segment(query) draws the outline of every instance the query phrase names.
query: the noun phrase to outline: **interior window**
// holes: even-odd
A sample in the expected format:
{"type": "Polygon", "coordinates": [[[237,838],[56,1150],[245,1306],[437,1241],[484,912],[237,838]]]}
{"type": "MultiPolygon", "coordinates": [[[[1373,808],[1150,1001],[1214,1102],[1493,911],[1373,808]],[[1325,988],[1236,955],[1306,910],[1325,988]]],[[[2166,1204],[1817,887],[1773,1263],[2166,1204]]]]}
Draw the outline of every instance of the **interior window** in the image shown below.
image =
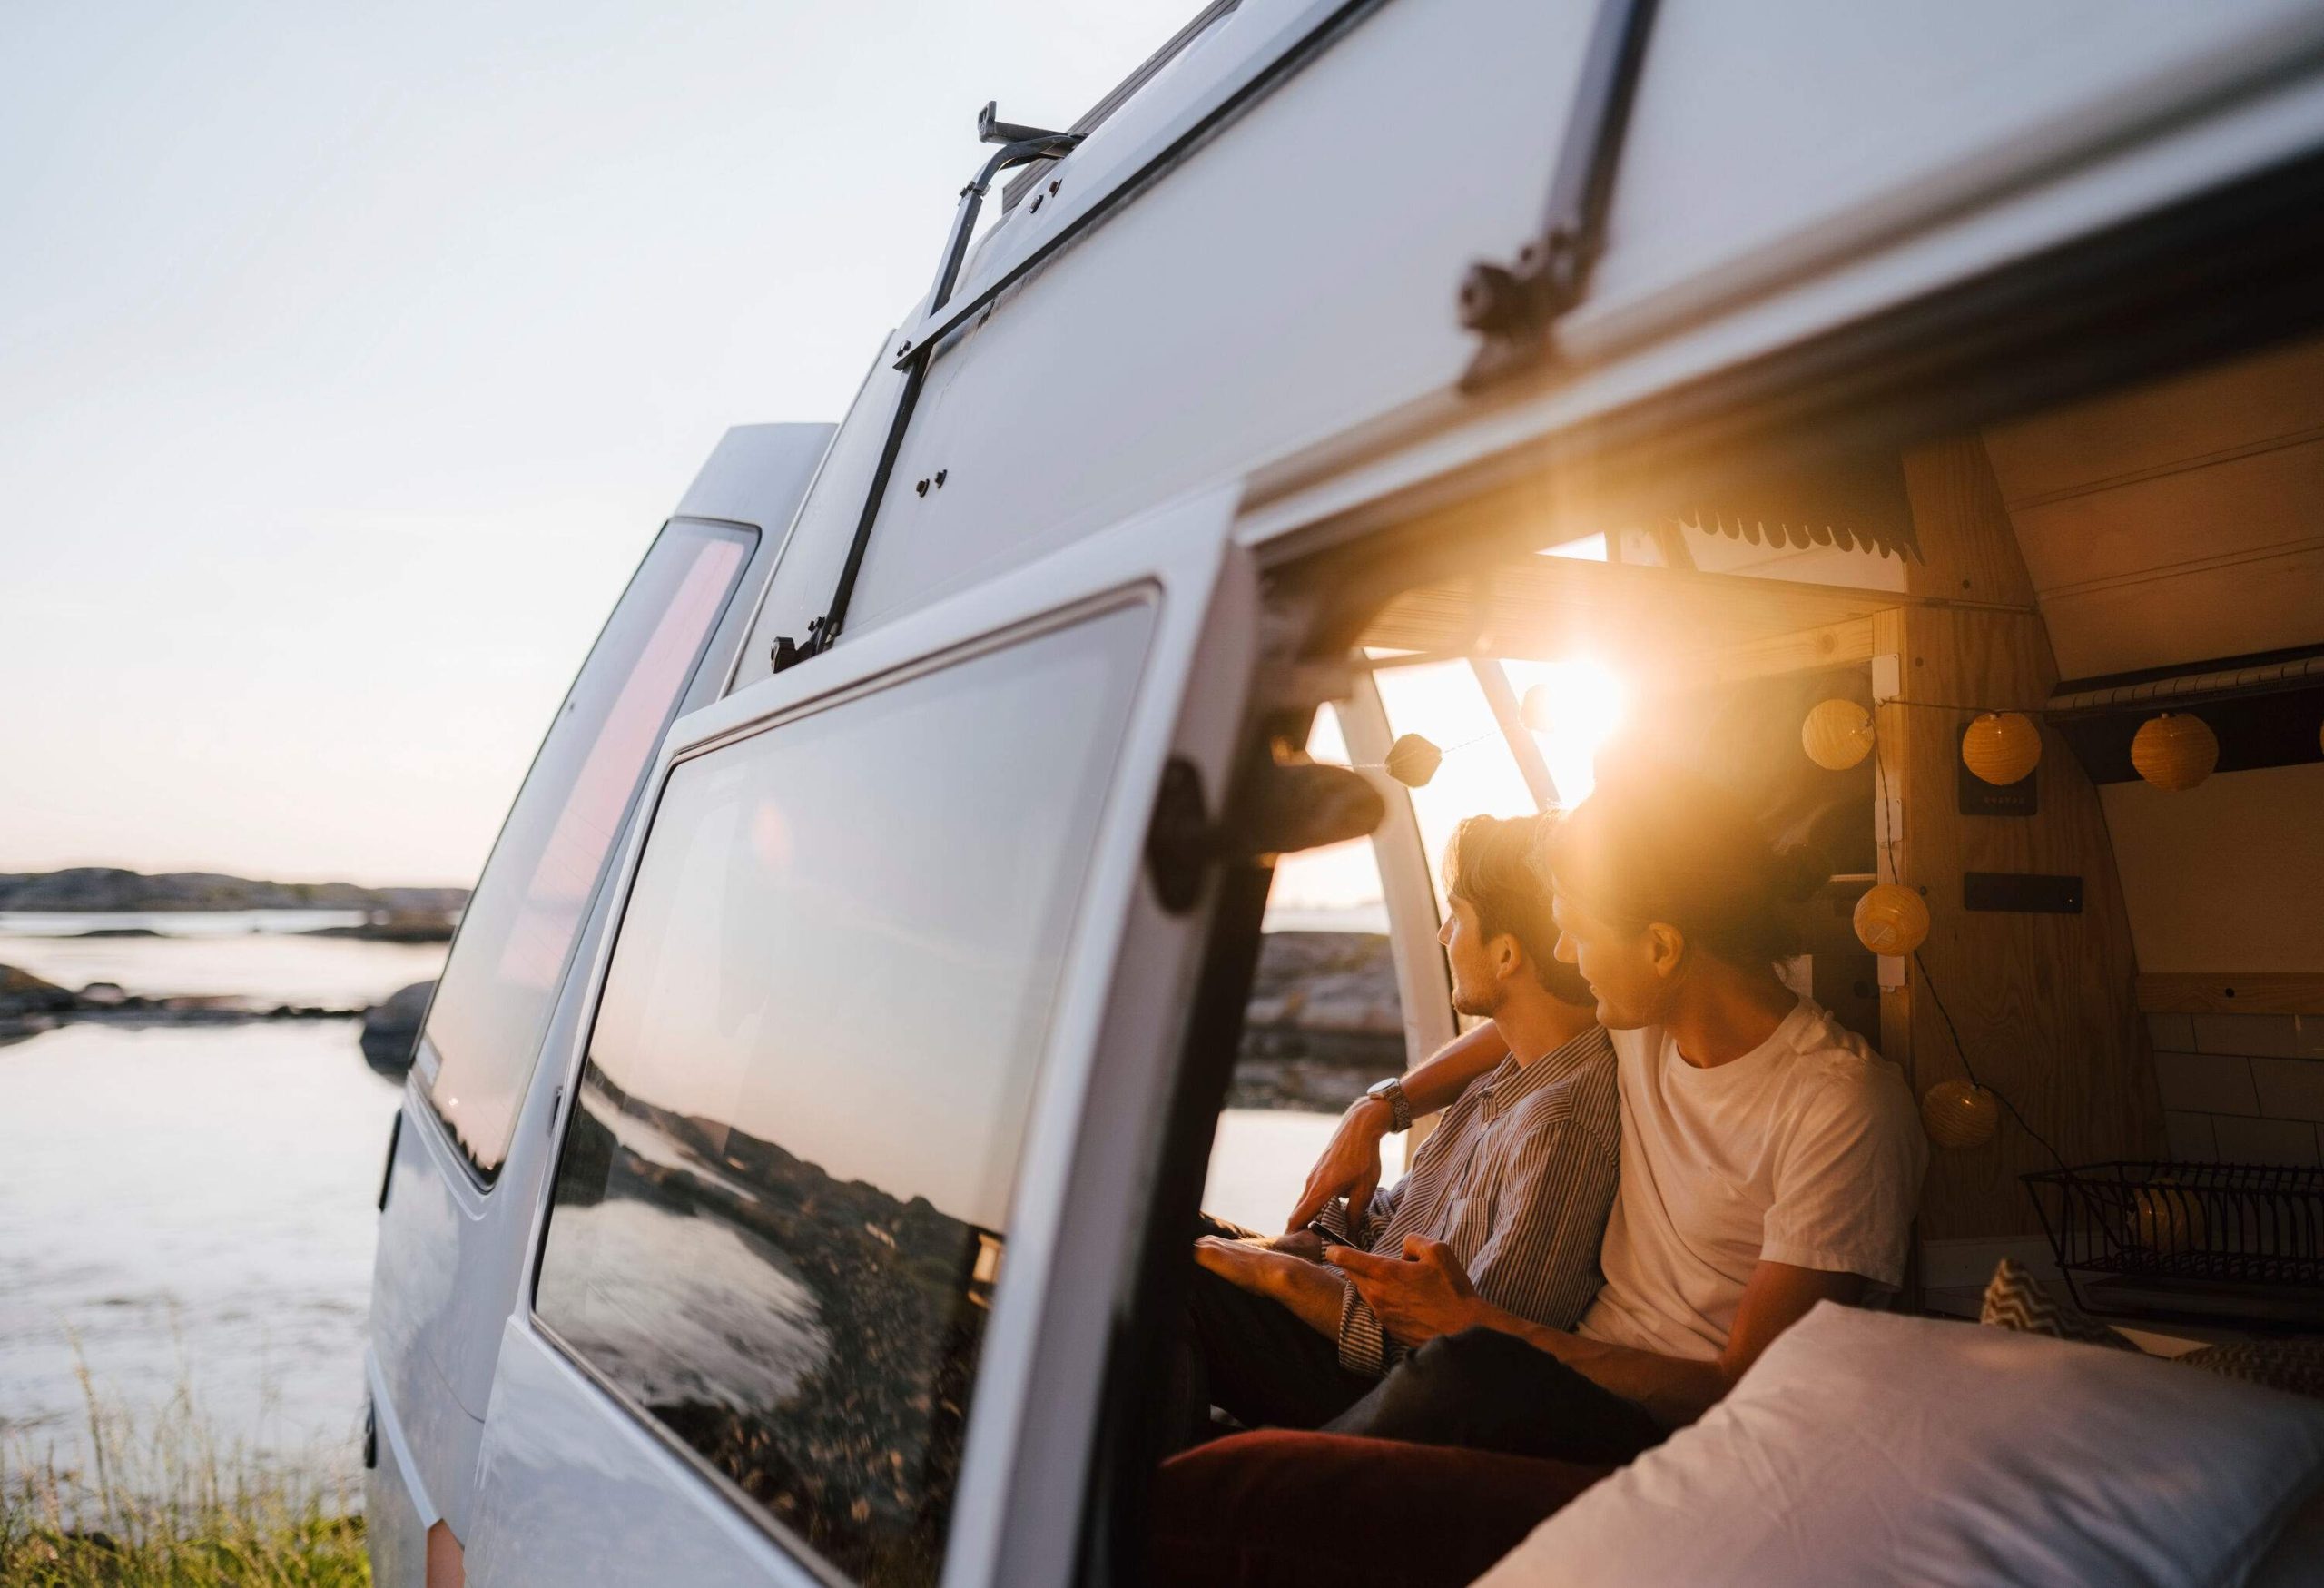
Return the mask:
{"type": "Polygon", "coordinates": [[[539,1318],[567,1347],[822,1558],[860,1582],[914,1585],[936,1581],[1029,1106],[1072,914],[1151,624],[1151,608],[1137,605],[919,676],[681,764],[663,794],[616,942],[558,1175],[535,1299],[539,1318]]]}
{"type": "MultiPolygon", "coordinates": [[[[1227,1102],[1218,1120],[1202,1206],[1217,1218],[1270,1233],[1279,1230],[1340,1113],[1369,1083],[1406,1068],[1403,1014],[1374,839],[1366,838],[1282,856],[1275,865],[1264,925],[1265,934],[1227,1102]]],[[[1319,710],[1307,748],[1314,760],[1344,765],[1349,759],[1336,715],[1328,705],[1319,710]]],[[[1388,1176],[1401,1173],[1402,1137],[1384,1142],[1388,1176]]]]}
{"type": "Polygon", "coordinates": [[[754,530],[676,519],[657,538],[596,644],[543,742],[468,906],[428,1015],[416,1061],[428,1098],[479,1175],[489,1181],[503,1160],[561,973],[627,810],[756,540],[754,530]]]}

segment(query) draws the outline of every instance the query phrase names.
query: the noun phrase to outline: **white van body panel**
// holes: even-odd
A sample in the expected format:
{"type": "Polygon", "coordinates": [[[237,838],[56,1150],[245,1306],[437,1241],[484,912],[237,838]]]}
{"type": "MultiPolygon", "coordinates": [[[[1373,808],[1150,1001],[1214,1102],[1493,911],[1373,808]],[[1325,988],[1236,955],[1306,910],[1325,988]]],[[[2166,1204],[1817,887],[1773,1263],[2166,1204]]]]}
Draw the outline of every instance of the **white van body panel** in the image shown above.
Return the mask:
{"type": "MultiPolygon", "coordinates": [[[[416,1074],[407,1081],[375,1259],[371,1324],[376,1419],[393,1423],[428,1522],[440,1516],[463,1538],[497,1346],[532,1225],[535,1193],[554,1154],[547,1129],[566,1082],[579,1009],[570,966],[547,1027],[501,1172],[488,1190],[473,1177],[421,1090],[416,1074]]],[[[759,540],[677,703],[678,713],[717,696],[731,675],[760,591],[780,556],[781,540],[836,429],[828,423],[740,426],[727,431],[684,496],[678,517],[744,524],[760,530],[759,540]]],[[[580,930],[573,962],[586,967],[589,945],[605,932],[607,889],[601,884],[580,930]]]]}
{"type": "Polygon", "coordinates": [[[365,1480],[365,1537],[375,1588],[425,1588],[425,1540],[428,1528],[438,1519],[418,1472],[394,1409],[396,1401],[373,1354],[367,1350],[365,1367],[371,1408],[371,1459],[365,1480]]]}
{"type": "Polygon", "coordinates": [[[684,495],[672,517],[715,519],[754,526],[778,551],[806,491],[838,430],[830,423],[769,423],[732,427],[723,436],[684,495]]]}
{"type": "MultiPolygon", "coordinates": [[[[659,791],[676,761],[772,727],[832,696],[1043,617],[1088,610],[1108,595],[1153,592],[1157,612],[1072,926],[1010,1208],[1006,1270],[985,1335],[951,1523],[947,1583],[1022,1581],[997,1571],[1003,1547],[1061,1563],[1078,1541],[1078,1516],[1054,1502],[1085,1471],[1115,1288],[1095,1248],[1126,1267],[1135,1243],[1090,1248],[1069,1238],[1090,1210],[1125,1229],[1139,1208],[1136,1146],[1149,1125],[1201,934],[1202,913],[1163,917],[1143,884],[1143,837],[1165,759],[1177,754],[1195,761],[1210,788],[1223,787],[1256,650],[1256,578],[1229,535],[1237,498],[1230,488],[1174,504],[869,635],[827,658],[744,689],[675,724],[647,789],[659,791]],[[1142,986],[1128,1048],[1102,1045],[1098,1035],[1123,968],[1142,986]],[[1130,1082],[1127,1098],[1103,1085],[1106,1075],[1130,1082]],[[1118,962],[1134,936],[1134,962],[1118,962]]],[[[468,1547],[477,1582],[502,1588],[587,1580],[617,1588],[674,1581],[669,1561],[699,1550],[700,1582],[722,1582],[776,1547],[695,1462],[564,1357],[532,1318],[536,1242],[497,1362],[468,1547]],[[581,1541],[619,1537],[618,1566],[581,1541]]],[[[635,822],[624,841],[616,897],[630,888],[651,824],[635,822]]],[[[591,1005],[602,992],[613,933],[596,942],[587,979],[591,1005]]],[[[552,1177],[542,1175],[531,1199],[536,1230],[547,1208],[552,1177]]]]}
{"type": "Polygon", "coordinates": [[[467,1580],[477,1588],[512,1588],[517,1584],[686,1584],[688,1588],[822,1587],[828,1580],[790,1557],[636,1420],[606,1414],[600,1390],[522,1319],[511,1318],[498,1350],[489,1438],[478,1467],[479,1514],[465,1548],[467,1580]]]}
{"type": "MultiPolygon", "coordinates": [[[[1507,252],[1537,226],[1572,74],[1590,24],[1590,7],[1443,0],[1384,6],[1140,196],[1058,256],[937,355],[887,489],[849,620],[854,633],[1135,512],[1350,429],[1457,380],[1472,350],[1452,311],[1454,290],[1472,259],[1507,252]],[[1428,132],[1456,128],[1466,154],[1455,164],[1428,132]],[[921,497],[916,485],[941,469],[948,482],[921,497]]],[[[1077,150],[1052,174],[1068,187],[1078,180],[1077,150]]],[[[1048,211],[1008,222],[1038,225],[1048,211]]]]}
{"type": "Polygon", "coordinates": [[[795,522],[755,613],[729,687],[737,687],[770,676],[772,643],[780,635],[804,643],[811,621],[828,610],[906,379],[892,368],[888,354],[893,339],[883,337],[855,397],[795,517],[795,522]]]}
{"type": "MultiPolygon", "coordinates": [[[[1659,12],[1617,180],[1606,255],[1559,332],[1561,380],[1535,399],[1478,405],[1452,388],[1476,344],[1454,317],[1455,291],[1470,261],[1507,259],[1537,231],[1590,10],[1452,0],[1437,5],[1381,5],[1308,64],[1005,291],[939,349],[882,501],[849,621],[854,634],[965,583],[1212,479],[1254,478],[1252,545],[1426,471],[1459,466],[2229,182],[2324,143],[2324,13],[2299,0],[2020,5],[1992,0],[1932,13],[1802,0],[1768,9],[1672,0],[1659,12]],[[1295,504],[1269,499],[1374,459],[1400,438],[1447,430],[1423,457],[1344,478],[1295,504]]],[[[953,301],[968,301],[1136,172],[1266,50],[1282,50],[1336,7],[1280,4],[1230,12],[1045,175],[1060,188],[1037,213],[1023,202],[986,239],[953,301]]],[[[802,632],[812,598],[757,634],[742,677],[760,676],[773,634],[802,632]]],[[[922,336],[950,311],[909,320],[891,346],[922,336]]]]}

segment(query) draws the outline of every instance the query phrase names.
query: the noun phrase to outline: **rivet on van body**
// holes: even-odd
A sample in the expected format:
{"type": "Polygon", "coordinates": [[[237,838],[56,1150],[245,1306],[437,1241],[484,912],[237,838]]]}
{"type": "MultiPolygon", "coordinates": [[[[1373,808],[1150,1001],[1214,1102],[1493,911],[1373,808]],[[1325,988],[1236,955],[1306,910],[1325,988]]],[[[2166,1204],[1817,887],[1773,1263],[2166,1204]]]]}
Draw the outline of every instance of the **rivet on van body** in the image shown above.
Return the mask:
{"type": "Polygon", "coordinates": [[[933,484],[939,489],[942,488],[947,479],[949,471],[945,469],[939,469],[933,477],[933,484]]]}
{"type": "Polygon", "coordinates": [[[915,488],[916,494],[924,498],[928,493],[931,487],[931,480],[924,478],[917,481],[915,488]]]}

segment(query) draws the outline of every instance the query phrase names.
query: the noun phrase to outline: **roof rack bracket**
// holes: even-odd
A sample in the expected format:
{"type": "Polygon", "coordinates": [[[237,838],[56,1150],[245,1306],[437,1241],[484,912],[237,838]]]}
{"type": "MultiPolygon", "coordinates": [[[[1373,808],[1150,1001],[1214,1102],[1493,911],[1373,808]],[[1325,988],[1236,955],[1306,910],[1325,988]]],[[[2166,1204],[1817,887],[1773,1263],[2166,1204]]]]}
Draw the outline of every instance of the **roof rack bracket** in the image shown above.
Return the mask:
{"type": "Polygon", "coordinates": [[[1556,320],[1581,300],[1603,242],[1614,177],[1644,56],[1657,0],[1600,0],[1554,173],[1541,234],[1523,246],[1511,265],[1480,261],[1471,266],[1458,291],[1461,323],[1482,337],[1482,344],[1458,384],[1471,394],[1544,360],[1556,320]]]}

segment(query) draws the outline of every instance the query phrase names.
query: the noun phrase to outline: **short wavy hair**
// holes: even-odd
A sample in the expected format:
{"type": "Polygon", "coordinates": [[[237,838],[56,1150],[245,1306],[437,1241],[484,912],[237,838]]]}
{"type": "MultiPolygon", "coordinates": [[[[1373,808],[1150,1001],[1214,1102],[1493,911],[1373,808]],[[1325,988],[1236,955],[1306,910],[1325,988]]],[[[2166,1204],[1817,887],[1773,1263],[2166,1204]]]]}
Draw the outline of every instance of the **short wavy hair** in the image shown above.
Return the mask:
{"type": "Polygon", "coordinates": [[[1551,894],[1536,867],[1535,857],[1559,823],[1561,814],[1553,811],[1536,815],[1505,818],[1479,814],[1460,822],[1443,855],[1446,895],[1472,906],[1487,938],[1506,934],[1514,938],[1526,953],[1539,984],[1563,1003],[1592,1007],[1596,998],[1576,968],[1555,958],[1559,932],[1551,914],[1551,894]]]}

